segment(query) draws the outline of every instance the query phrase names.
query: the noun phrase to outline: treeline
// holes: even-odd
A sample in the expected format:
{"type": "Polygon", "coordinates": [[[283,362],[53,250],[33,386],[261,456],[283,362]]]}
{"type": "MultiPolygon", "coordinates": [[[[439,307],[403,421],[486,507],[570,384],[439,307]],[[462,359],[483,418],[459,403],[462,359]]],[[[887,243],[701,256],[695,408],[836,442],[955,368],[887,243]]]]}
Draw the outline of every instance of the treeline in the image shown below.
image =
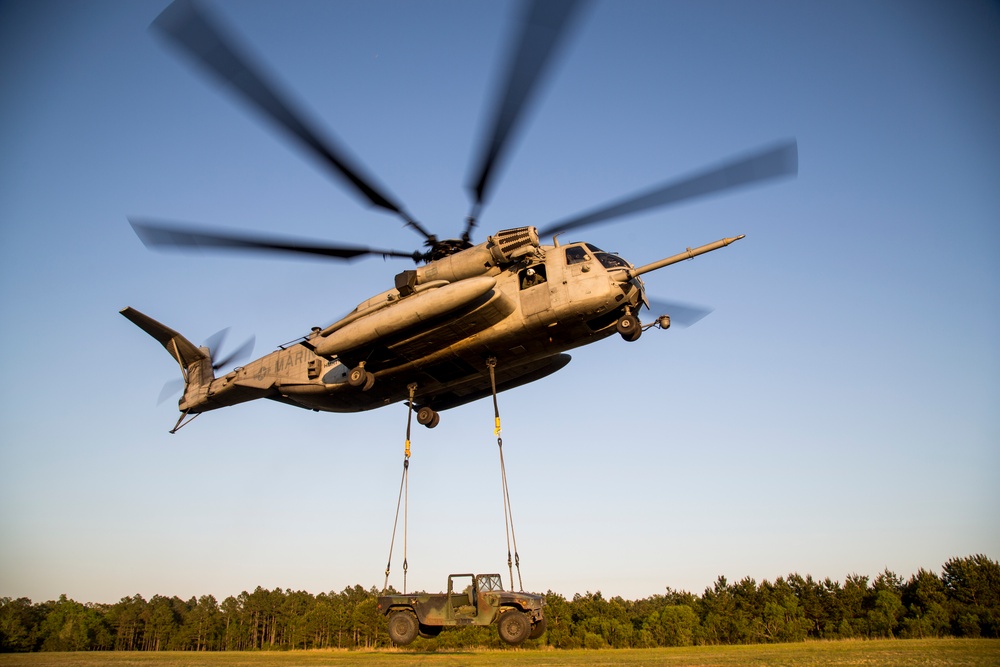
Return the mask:
{"type": "MultiPolygon", "coordinates": [[[[571,600],[550,591],[546,595],[547,630],[541,638],[524,643],[526,647],[552,646],[558,648],[618,648],[802,641],[806,639],[956,637],[1000,638],[1000,564],[981,555],[948,560],[940,575],[922,569],[906,581],[888,570],[873,578],[851,574],[843,584],[826,579],[821,582],[795,574],[760,584],[749,578],[731,584],[722,576],[700,596],[668,589],[666,594],[634,601],[603,597],[600,592],[575,595],[571,600]]],[[[138,595],[110,604],[80,603],[62,596],[57,600],[34,604],[28,599],[0,598],[0,652],[99,650],[151,651],[168,650],[217,651],[375,648],[389,645],[385,620],[376,608],[377,590],[356,587],[317,595],[300,591],[261,588],[219,601],[210,595],[185,600],[157,595],[147,600],[138,595]]],[[[435,639],[418,639],[412,647],[422,650],[502,645],[494,628],[465,628],[445,632],[435,639]]]]}

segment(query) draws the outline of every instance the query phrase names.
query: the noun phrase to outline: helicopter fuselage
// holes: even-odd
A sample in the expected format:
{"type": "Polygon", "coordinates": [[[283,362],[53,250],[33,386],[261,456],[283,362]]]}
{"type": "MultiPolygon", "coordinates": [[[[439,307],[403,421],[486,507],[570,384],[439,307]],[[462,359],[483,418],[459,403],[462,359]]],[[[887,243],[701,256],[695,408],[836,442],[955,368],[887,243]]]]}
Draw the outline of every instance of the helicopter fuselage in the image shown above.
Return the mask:
{"type": "Polygon", "coordinates": [[[492,390],[487,361],[493,358],[498,391],[537,380],[564,367],[570,361],[566,351],[611,336],[623,314],[637,310],[645,299],[641,278],[623,278],[623,269],[635,268],[623,259],[585,243],[541,246],[533,227],[501,233],[482,244],[398,275],[397,286],[365,301],[343,319],[323,330],[316,329],[299,341],[234,370],[202,387],[190,384],[179,406],[182,411],[197,413],[264,397],[316,411],[351,412],[366,410],[409,399],[409,384],[415,384],[414,404],[442,411],[489,395],[492,390]],[[497,251],[505,233],[524,237],[514,250],[497,251]],[[353,369],[363,369],[366,383],[350,381],[353,369]]]}

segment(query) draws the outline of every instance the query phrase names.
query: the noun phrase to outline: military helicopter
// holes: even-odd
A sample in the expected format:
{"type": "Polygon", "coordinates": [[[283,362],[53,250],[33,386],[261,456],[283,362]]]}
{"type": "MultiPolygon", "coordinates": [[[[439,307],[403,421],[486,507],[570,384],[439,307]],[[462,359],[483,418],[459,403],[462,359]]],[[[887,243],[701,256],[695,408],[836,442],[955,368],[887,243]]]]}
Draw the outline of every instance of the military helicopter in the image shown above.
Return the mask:
{"type": "Polygon", "coordinates": [[[152,24],[173,45],[320,160],[360,200],[395,215],[424,238],[424,250],[411,252],[315,242],[193,227],[133,216],[128,221],[146,247],[300,254],[347,261],[370,255],[414,260],[418,267],[397,273],[393,287],[363,301],[347,315],[326,327],[316,327],[296,340],[217,378],[212,349],[195,345],[175,331],[130,307],[120,312],[163,345],[180,366],[185,386],[174,432],[203,412],[264,398],[315,411],[357,412],[405,401],[417,412],[417,422],[431,428],[440,422],[440,412],[549,376],[569,364],[567,351],[618,334],[627,341],[636,341],[644,329],[670,327],[670,314],[643,325],[638,312],[649,304],[642,275],[729,245],[744,236],[726,238],[638,267],[587,242],[559,243],[558,234],[657,207],[797,174],[797,145],[794,140],[781,142],[542,227],[524,226],[501,230],[475,245],[471,237],[499,164],[539,79],[585,3],[568,0],[526,1],[492,116],[470,179],[471,209],[460,237],[438,239],[349,159],[346,149],[308,125],[206,10],[190,0],[176,0],[152,24]]]}

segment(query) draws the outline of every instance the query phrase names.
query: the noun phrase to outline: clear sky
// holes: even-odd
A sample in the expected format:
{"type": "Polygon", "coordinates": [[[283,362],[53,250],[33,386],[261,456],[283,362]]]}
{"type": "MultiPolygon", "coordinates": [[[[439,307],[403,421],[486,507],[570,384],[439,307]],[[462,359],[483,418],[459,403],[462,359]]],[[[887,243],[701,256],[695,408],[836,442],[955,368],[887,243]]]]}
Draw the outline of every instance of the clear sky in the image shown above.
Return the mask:
{"type": "MultiPolygon", "coordinates": [[[[575,235],[641,265],[726,236],[748,235],[731,247],[646,276],[651,295],[716,309],[691,329],[650,330],[635,344],[612,338],[574,352],[570,366],[550,378],[501,395],[504,447],[525,588],[643,598],[671,587],[700,593],[718,577],[772,579],[794,572],[836,579],[890,569],[903,576],[973,553],[1000,556],[1000,10],[990,2],[694,1],[596,1],[581,22],[502,169],[478,233],[547,222],[792,136],[799,143],[799,178],[628,218],[575,235]]],[[[0,343],[5,352],[0,393],[0,595],[113,603],[125,595],[231,595],[260,586],[325,591],[382,584],[403,456],[404,406],[350,415],[319,414],[262,401],[204,415],[174,436],[175,403],[155,401],[177,367],[160,346],[117,313],[133,305],[198,342],[229,325],[233,344],[254,333],[259,354],[326,324],[385,288],[408,262],[373,259],[350,263],[148,252],[125,218],[139,215],[411,250],[422,241],[395,218],[362,206],[315,164],[146,30],[166,2],[5,2],[0,7],[0,343]]],[[[316,122],[339,138],[422,223],[444,237],[459,232],[468,206],[465,184],[513,13],[508,3],[458,0],[245,2],[212,3],[316,122]]],[[[444,413],[438,429],[413,431],[407,587],[439,590],[448,572],[507,570],[493,406],[485,400],[444,413]]],[[[390,583],[402,587],[399,539],[390,583]]]]}

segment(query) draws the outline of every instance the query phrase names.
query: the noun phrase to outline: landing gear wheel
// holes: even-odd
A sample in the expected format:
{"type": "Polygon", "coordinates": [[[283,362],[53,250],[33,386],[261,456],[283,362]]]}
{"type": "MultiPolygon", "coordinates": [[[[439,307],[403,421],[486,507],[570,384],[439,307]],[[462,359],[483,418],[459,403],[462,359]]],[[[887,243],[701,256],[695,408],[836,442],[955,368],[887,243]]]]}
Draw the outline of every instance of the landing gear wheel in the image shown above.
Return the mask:
{"type": "Polygon", "coordinates": [[[348,384],[354,387],[361,387],[366,383],[369,373],[361,366],[353,368],[349,373],[348,378],[348,384]]]}
{"type": "Polygon", "coordinates": [[[522,612],[515,609],[511,609],[501,614],[498,624],[498,632],[501,639],[508,644],[513,645],[518,645],[528,638],[531,631],[531,624],[529,618],[522,612]]]}
{"type": "Polygon", "coordinates": [[[427,427],[428,428],[434,428],[440,423],[440,415],[429,407],[425,406],[418,409],[417,418],[418,423],[427,427]]]}
{"type": "Polygon", "coordinates": [[[547,627],[547,623],[545,618],[542,618],[531,626],[531,629],[528,638],[533,640],[540,638],[545,631],[547,627]]]}
{"type": "Polygon", "coordinates": [[[618,333],[627,341],[632,342],[638,339],[641,334],[641,324],[638,318],[631,314],[626,314],[619,319],[616,326],[618,333]]]}
{"type": "Polygon", "coordinates": [[[350,371],[348,377],[348,384],[354,387],[358,387],[367,392],[374,385],[375,379],[374,375],[368,372],[361,364],[350,371]]]}
{"type": "Polygon", "coordinates": [[[392,613],[388,620],[388,632],[391,640],[398,645],[407,645],[413,642],[417,636],[419,631],[419,625],[416,617],[412,611],[406,610],[392,613]]]}

